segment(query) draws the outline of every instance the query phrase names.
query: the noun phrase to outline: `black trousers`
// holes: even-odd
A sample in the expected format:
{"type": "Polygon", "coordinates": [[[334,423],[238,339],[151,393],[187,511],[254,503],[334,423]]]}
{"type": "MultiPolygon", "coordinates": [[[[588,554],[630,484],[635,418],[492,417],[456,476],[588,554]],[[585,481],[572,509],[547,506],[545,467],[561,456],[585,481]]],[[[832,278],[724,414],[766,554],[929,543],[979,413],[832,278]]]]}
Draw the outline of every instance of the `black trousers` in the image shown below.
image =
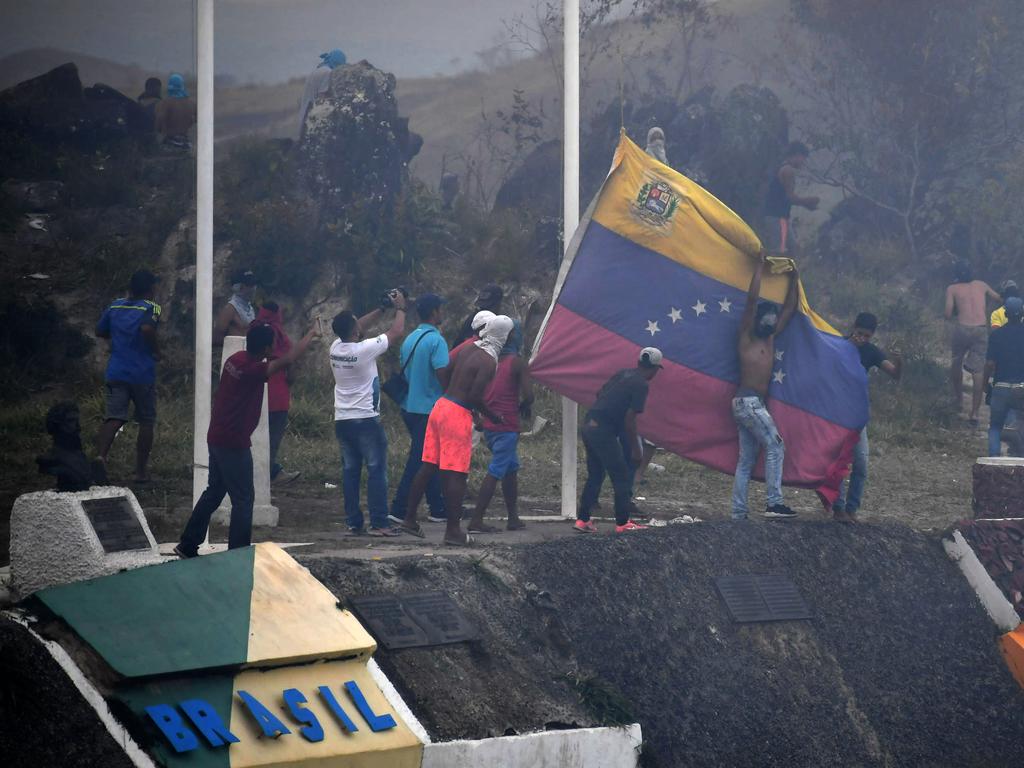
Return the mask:
{"type": "Polygon", "coordinates": [[[635,506],[632,502],[632,483],[633,471],[624,454],[623,447],[618,433],[606,427],[588,421],[581,432],[586,454],[587,476],[581,497],[578,519],[585,521],[590,521],[590,512],[598,500],[605,475],[611,479],[614,491],[614,508],[617,525],[624,525],[636,510],[635,506]]]}
{"type": "Polygon", "coordinates": [[[251,541],[254,495],[253,464],[250,448],[238,449],[209,445],[209,474],[208,485],[196,505],[181,537],[180,548],[189,555],[194,555],[206,536],[211,517],[227,494],[232,504],[229,528],[229,549],[249,546],[251,541]]]}

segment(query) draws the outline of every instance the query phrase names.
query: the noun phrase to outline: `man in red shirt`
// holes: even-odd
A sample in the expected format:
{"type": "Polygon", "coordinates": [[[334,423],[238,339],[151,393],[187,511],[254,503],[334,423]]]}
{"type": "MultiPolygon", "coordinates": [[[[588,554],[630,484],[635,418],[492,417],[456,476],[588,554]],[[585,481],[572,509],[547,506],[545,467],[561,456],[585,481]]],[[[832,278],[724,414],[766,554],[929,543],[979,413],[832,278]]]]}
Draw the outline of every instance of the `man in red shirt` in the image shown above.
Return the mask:
{"type": "Polygon", "coordinates": [[[246,349],[233,354],[225,362],[213,404],[207,438],[209,453],[209,473],[208,486],[197,503],[174,551],[181,558],[195,557],[207,531],[211,517],[227,494],[232,504],[228,545],[229,549],[249,546],[251,542],[252,515],[254,500],[253,464],[251,452],[251,435],[259,423],[263,404],[264,383],[276,373],[286,368],[302,354],[319,334],[315,325],[299,343],[282,356],[267,363],[266,358],[271,354],[274,342],[274,331],[268,325],[256,325],[246,334],[246,349]]]}

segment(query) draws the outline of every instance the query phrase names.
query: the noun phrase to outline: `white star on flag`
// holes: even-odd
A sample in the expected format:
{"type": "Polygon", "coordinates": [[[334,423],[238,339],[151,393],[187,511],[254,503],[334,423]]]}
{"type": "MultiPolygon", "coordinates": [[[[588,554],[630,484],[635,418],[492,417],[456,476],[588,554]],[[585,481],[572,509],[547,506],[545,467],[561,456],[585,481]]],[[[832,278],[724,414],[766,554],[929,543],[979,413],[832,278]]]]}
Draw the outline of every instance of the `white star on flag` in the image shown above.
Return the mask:
{"type": "Polygon", "coordinates": [[[785,378],[787,374],[780,369],[780,370],[773,372],[773,379],[776,383],[783,384],[785,378]]]}
{"type": "Polygon", "coordinates": [[[661,332],[657,321],[648,321],[646,331],[650,333],[652,337],[658,332],[661,332]]]}
{"type": "Polygon", "coordinates": [[[682,319],[682,310],[672,307],[670,312],[667,316],[671,319],[674,324],[682,319]]]}
{"type": "Polygon", "coordinates": [[[720,308],[720,312],[725,312],[727,313],[731,311],[731,302],[728,298],[718,301],[720,308]]]}
{"type": "Polygon", "coordinates": [[[784,354],[784,350],[780,350],[775,352],[775,359],[780,362],[784,361],[783,360],[784,354]]]}
{"type": "Polygon", "coordinates": [[[692,308],[695,312],[698,317],[705,313],[706,313],[706,305],[699,300],[692,308]]]}

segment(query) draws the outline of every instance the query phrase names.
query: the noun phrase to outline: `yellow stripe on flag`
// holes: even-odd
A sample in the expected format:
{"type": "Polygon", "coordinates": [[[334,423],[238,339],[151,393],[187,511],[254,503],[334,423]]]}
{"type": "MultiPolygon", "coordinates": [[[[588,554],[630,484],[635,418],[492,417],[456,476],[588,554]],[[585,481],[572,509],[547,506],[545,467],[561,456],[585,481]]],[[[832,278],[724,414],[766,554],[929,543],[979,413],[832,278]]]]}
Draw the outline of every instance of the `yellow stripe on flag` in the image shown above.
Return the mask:
{"type": "MultiPolygon", "coordinates": [[[[623,131],[614,157],[612,170],[602,189],[592,220],[623,237],[697,272],[743,291],[747,291],[762,244],[756,234],[736,213],[701,186],[648,155],[629,139],[623,131]],[[653,194],[665,208],[661,213],[647,208],[644,204],[653,194]]],[[[780,303],[784,301],[789,278],[776,270],[774,263],[762,283],[762,297],[780,303]]],[[[818,329],[836,335],[837,331],[810,309],[801,284],[800,295],[800,310],[809,317],[818,329]]]]}

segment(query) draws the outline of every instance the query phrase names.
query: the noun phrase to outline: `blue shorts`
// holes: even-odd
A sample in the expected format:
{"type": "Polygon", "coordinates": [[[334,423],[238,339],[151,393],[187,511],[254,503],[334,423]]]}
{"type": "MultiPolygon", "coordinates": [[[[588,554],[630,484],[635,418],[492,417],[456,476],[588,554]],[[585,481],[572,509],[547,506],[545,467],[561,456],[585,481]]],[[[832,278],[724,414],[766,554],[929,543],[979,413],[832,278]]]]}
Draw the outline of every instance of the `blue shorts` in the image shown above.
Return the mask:
{"type": "Polygon", "coordinates": [[[492,453],[492,459],[488,469],[489,474],[498,479],[503,479],[506,475],[517,471],[520,466],[517,453],[519,438],[519,432],[508,432],[484,430],[484,436],[488,447],[492,453]]]}

